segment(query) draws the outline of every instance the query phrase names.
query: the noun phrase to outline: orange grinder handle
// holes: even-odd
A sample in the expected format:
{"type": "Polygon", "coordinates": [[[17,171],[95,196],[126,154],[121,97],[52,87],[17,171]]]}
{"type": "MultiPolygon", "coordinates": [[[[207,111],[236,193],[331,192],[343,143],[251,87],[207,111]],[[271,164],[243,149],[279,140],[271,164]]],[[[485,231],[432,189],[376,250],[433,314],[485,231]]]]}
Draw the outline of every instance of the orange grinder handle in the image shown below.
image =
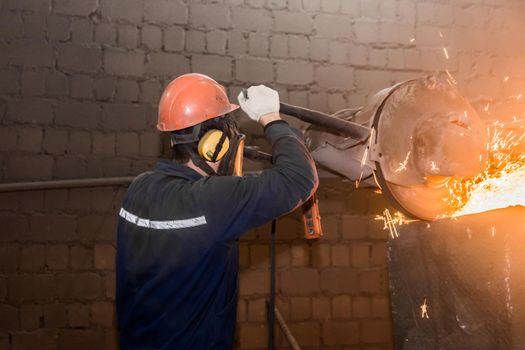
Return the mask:
{"type": "Polygon", "coordinates": [[[303,213],[302,217],[305,231],[304,236],[307,239],[315,239],[320,238],[323,234],[321,224],[321,220],[316,193],[314,193],[307,202],[304,203],[302,207],[303,213]]]}

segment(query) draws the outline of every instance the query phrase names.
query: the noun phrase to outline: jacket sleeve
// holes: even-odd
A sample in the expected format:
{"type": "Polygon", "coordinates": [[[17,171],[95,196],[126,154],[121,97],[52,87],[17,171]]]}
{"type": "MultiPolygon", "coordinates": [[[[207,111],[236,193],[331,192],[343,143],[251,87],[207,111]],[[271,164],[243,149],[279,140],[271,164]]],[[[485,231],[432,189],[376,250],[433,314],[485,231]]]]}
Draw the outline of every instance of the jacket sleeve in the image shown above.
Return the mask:
{"type": "Polygon", "coordinates": [[[217,240],[229,240],[237,237],[245,231],[269,221],[293,210],[305,202],[313,193],[316,189],[319,181],[314,162],[302,139],[296,135],[290,126],[284,121],[276,121],[267,125],[265,129],[265,135],[272,146],[273,156],[273,166],[263,171],[257,176],[227,177],[214,176],[206,178],[201,184],[203,193],[202,198],[206,200],[205,209],[206,214],[218,235],[217,240]]]}

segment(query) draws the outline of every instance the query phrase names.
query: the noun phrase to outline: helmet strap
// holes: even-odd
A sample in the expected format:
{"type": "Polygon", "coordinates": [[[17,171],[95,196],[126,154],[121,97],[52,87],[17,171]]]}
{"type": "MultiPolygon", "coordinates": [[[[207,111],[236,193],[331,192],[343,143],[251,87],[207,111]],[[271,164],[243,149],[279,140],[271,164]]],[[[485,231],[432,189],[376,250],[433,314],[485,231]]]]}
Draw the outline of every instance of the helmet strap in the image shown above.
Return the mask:
{"type": "Polygon", "coordinates": [[[211,159],[212,159],[212,163],[216,161],[219,154],[223,147],[225,141],[227,137],[226,132],[223,131],[218,143],[217,144],[213,155],[211,159]]]}
{"type": "Polygon", "coordinates": [[[184,144],[196,142],[199,140],[199,135],[201,128],[201,124],[198,124],[193,127],[192,128],[192,132],[188,134],[182,134],[174,132],[171,132],[171,139],[172,145],[179,144],[184,144]]]}
{"type": "Polygon", "coordinates": [[[194,164],[199,168],[209,175],[215,175],[216,173],[206,162],[205,160],[201,158],[198,154],[192,151],[190,151],[190,157],[194,164]]]}

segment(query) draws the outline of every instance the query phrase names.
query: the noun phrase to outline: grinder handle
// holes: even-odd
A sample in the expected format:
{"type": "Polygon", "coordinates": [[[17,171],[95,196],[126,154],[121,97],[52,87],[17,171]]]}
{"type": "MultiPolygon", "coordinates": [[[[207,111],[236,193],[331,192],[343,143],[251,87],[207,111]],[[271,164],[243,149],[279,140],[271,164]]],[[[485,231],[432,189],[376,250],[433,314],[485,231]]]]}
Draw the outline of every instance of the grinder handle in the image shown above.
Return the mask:
{"type": "Polygon", "coordinates": [[[341,135],[348,136],[357,141],[365,141],[370,135],[371,129],[365,126],[353,122],[338,118],[328,114],[302,107],[281,102],[280,105],[280,113],[288,115],[313,125],[321,126],[326,129],[341,135]]]}
{"type": "Polygon", "coordinates": [[[304,237],[307,239],[315,239],[320,238],[323,234],[321,224],[321,219],[319,210],[318,205],[318,201],[316,193],[314,193],[309,200],[304,203],[302,207],[303,212],[302,217],[304,228],[304,237]]]}

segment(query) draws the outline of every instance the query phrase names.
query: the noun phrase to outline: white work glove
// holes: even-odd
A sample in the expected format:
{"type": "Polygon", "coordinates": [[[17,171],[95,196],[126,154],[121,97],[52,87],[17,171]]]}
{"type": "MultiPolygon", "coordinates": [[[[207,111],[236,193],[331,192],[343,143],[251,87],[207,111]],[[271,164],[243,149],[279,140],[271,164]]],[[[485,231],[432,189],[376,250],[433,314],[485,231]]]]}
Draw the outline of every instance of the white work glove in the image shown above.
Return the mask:
{"type": "Polygon", "coordinates": [[[259,85],[257,86],[252,86],[247,89],[247,99],[244,95],[243,90],[238,96],[238,101],[243,111],[253,120],[258,122],[261,117],[267,114],[279,112],[280,105],[278,92],[263,85],[259,85]]]}

